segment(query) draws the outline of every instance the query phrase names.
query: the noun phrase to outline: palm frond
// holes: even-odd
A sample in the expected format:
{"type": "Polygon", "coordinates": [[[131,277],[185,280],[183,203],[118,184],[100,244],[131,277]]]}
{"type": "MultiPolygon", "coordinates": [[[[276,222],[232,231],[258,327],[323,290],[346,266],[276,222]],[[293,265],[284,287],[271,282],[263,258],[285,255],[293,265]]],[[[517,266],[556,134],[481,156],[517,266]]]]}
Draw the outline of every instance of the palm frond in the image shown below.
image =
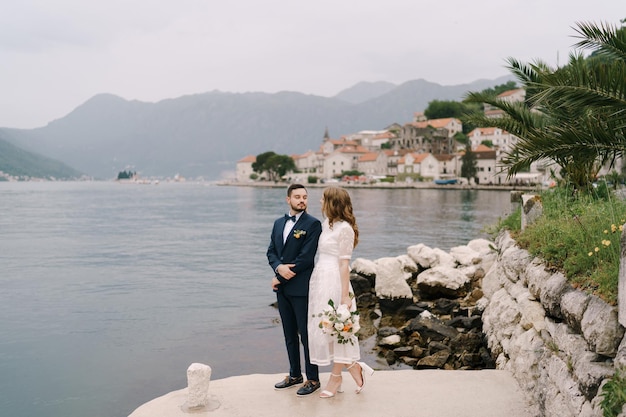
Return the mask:
{"type": "Polygon", "coordinates": [[[553,73],[544,75],[544,88],[537,92],[535,96],[536,100],[541,103],[549,102],[554,106],[601,108],[613,108],[616,114],[622,112],[626,106],[626,63],[618,62],[609,64],[601,63],[590,63],[580,56],[572,56],[568,66],[553,73]]]}
{"type": "Polygon", "coordinates": [[[599,24],[579,22],[574,30],[578,33],[577,37],[582,39],[574,46],[584,49],[595,49],[599,55],[604,56],[618,60],[626,61],[626,30],[607,23],[603,23],[599,24]]]}

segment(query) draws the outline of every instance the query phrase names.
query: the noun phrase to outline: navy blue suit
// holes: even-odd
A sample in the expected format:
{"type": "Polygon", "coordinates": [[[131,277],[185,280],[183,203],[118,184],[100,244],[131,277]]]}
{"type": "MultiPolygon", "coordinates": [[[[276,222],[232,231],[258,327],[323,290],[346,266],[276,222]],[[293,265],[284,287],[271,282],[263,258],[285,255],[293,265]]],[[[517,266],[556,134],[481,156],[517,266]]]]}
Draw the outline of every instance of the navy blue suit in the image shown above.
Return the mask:
{"type": "Polygon", "coordinates": [[[276,292],[279,312],[281,318],[290,365],[290,377],[298,377],[302,374],[299,343],[299,335],[304,348],[305,364],[305,371],[308,380],[319,381],[319,373],[317,365],[311,364],[309,359],[307,326],[308,318],[308,303],[309,281],[313,270],[315,256],[321,231],[321,222],[304,211],[283,243],[283,232],[286,220],[283,216],[274,222],[267,254],[268,261],[273,271],[281,264],[296,264],[291,269],[296,275],[288,280],[274,272],[280,284],[276,292]]]}

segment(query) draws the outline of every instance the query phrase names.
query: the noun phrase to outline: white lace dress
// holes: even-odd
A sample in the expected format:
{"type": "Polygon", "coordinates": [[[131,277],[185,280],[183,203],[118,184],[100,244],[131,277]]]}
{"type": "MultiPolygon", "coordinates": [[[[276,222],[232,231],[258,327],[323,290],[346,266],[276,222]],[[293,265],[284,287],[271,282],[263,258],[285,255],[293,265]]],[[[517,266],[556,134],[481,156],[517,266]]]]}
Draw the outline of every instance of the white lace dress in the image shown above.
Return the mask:
{"type": "MultiPolygon", "coordinates": [[[[354,245],[354,232],[351,226],[345,221],[337,221],[333,223],[333,229],[329,227],[328,218],[322,223],[322,232],[319,239],[316,264],[309,283],[309,299],[308,310],[309,314],[308,327],[309,351],[311,363],[323,366],[329,365],[333,362],[350,364],[360,359],[360,352],[357,336],[351,336],[353,343],[340,344],[333,338],[323,333],[319,326],[320,318],[316,315],[328,307],[328,300],[332,299],[336,307],[339,307],[341,300],[341,287],[339,263],[340,259],[351,259],[354,245]]],[[[353,300],[350,310],[356,311],[356,300],[353,300]]],[[[348,290],[353,293],[352,285],[348,290]]]]}

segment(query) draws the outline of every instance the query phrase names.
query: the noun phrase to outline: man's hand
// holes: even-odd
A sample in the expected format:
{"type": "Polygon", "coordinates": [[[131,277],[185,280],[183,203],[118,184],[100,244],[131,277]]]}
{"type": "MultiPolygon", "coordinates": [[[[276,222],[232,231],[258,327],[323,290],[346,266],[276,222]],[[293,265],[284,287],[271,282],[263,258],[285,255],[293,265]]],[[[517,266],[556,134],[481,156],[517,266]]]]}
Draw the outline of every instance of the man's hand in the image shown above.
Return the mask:
{"type": "Polygon", "coordinates": [[[295,266],[295,264],[282,264],[278,266],[276,271],[277,271],[279,275],[288,280],[292,278],[296,275],[292,270],[291,272],[291,268],[295,266]]]}
{"type": "Polygon", "coordinates": [[[274,276],[272,278],[272,289],[273,291],[277,291],[278,289],[278,285],[280,285],[280,281],[274,276]]]}

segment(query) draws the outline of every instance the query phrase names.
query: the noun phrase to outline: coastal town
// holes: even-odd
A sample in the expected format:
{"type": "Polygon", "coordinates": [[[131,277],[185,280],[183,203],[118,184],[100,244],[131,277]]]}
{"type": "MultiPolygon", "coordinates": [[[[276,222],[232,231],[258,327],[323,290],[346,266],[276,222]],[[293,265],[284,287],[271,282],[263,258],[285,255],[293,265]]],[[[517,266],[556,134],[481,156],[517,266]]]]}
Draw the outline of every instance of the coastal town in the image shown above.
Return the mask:
{"type": "MultiPolygon", "coordinates": [[[[412,121],[403,124],[395,123],[380,131],[366,130],[344,135],[337,139],[331,138],[327,128],[318,151],[309,150],[302,154],[290,155],[295,164],[296,170],[285,175],[287,179],[300,182],[329,182],[342,181],[357,184],[384,181],[398,183],[411,183],[426,182],[438,184],[467,184],[467,179],[461,177],[461,169],[467,146],[456,139],[463,130],[463,123],[456,118],[427,119],[423,112],[416,112],[412,121]],[[357,171],[360,175],[343,175],[357,171]]],[[[554,183],[550,169],[550,162],[538,162],[531,165],[529,170],[509,177],[501,161],[513,148],[518,140],[516,136],[502,129],[494,127],[478,127],[468,133],[467,138],[476,162],[476,176],[470,179],[469,185],[494,186],[549,186],[554,183]]],[[[250,183],[264,179],[262,173],[255,173],[253,166],[257,156],[249,154],[236,163],[236,183],[250,183]]],[[[510,103],[523,101],[526,95],[525,88],[516,88],[497,95],[500,100],[510,103]]],[[[484,104],[484,115],[491,118],[502,117],[503,111],[484,104]]],[[[607,173],[607,169],[602,169],[599,174],[607,173]]]]}
{"type": "MultiPolygon", "coordinates": [[[[352,182],[369,182],[389,178],[396,182],[438,181],[442,183],[461,181],[461,158],[467,147],[454,137],[463,131],[463,123],[457,118],[428,119],[419,111],[412,121],[403,124],[395,123],[380,131],[367,130],[344,135],[338,139],[332,139],[326,129],[320,148],[316,151],[311,150],[299,155],[291,155],[296,167],[296,172],[286,174],[293,180],[304,182],[311,176],[322,182],[341,180],[344,172],[358,172],[363,174],[342,179],[352,182]]],[[[535,166],[533,171],[508,179],[498,166],[503,155],[513,147],[517,140],[516,136],[497,128],[476,128],[467,135],[476,158],[477,175],[474,183],[495,185],[541,183],[546,177],[546,166],[535,166]]],[[[250,182],[257,178],[252,167],[257,157],[250,154],[237,162],[236,175],[237,182],[250,182]]],[[[502,93],[497,97],[511,102],[525,100],[525,89],[516,89],[502,93]]],[[[499,117],[501,113],[486,106],[485,113],[492,117],[499,117]]]]}

